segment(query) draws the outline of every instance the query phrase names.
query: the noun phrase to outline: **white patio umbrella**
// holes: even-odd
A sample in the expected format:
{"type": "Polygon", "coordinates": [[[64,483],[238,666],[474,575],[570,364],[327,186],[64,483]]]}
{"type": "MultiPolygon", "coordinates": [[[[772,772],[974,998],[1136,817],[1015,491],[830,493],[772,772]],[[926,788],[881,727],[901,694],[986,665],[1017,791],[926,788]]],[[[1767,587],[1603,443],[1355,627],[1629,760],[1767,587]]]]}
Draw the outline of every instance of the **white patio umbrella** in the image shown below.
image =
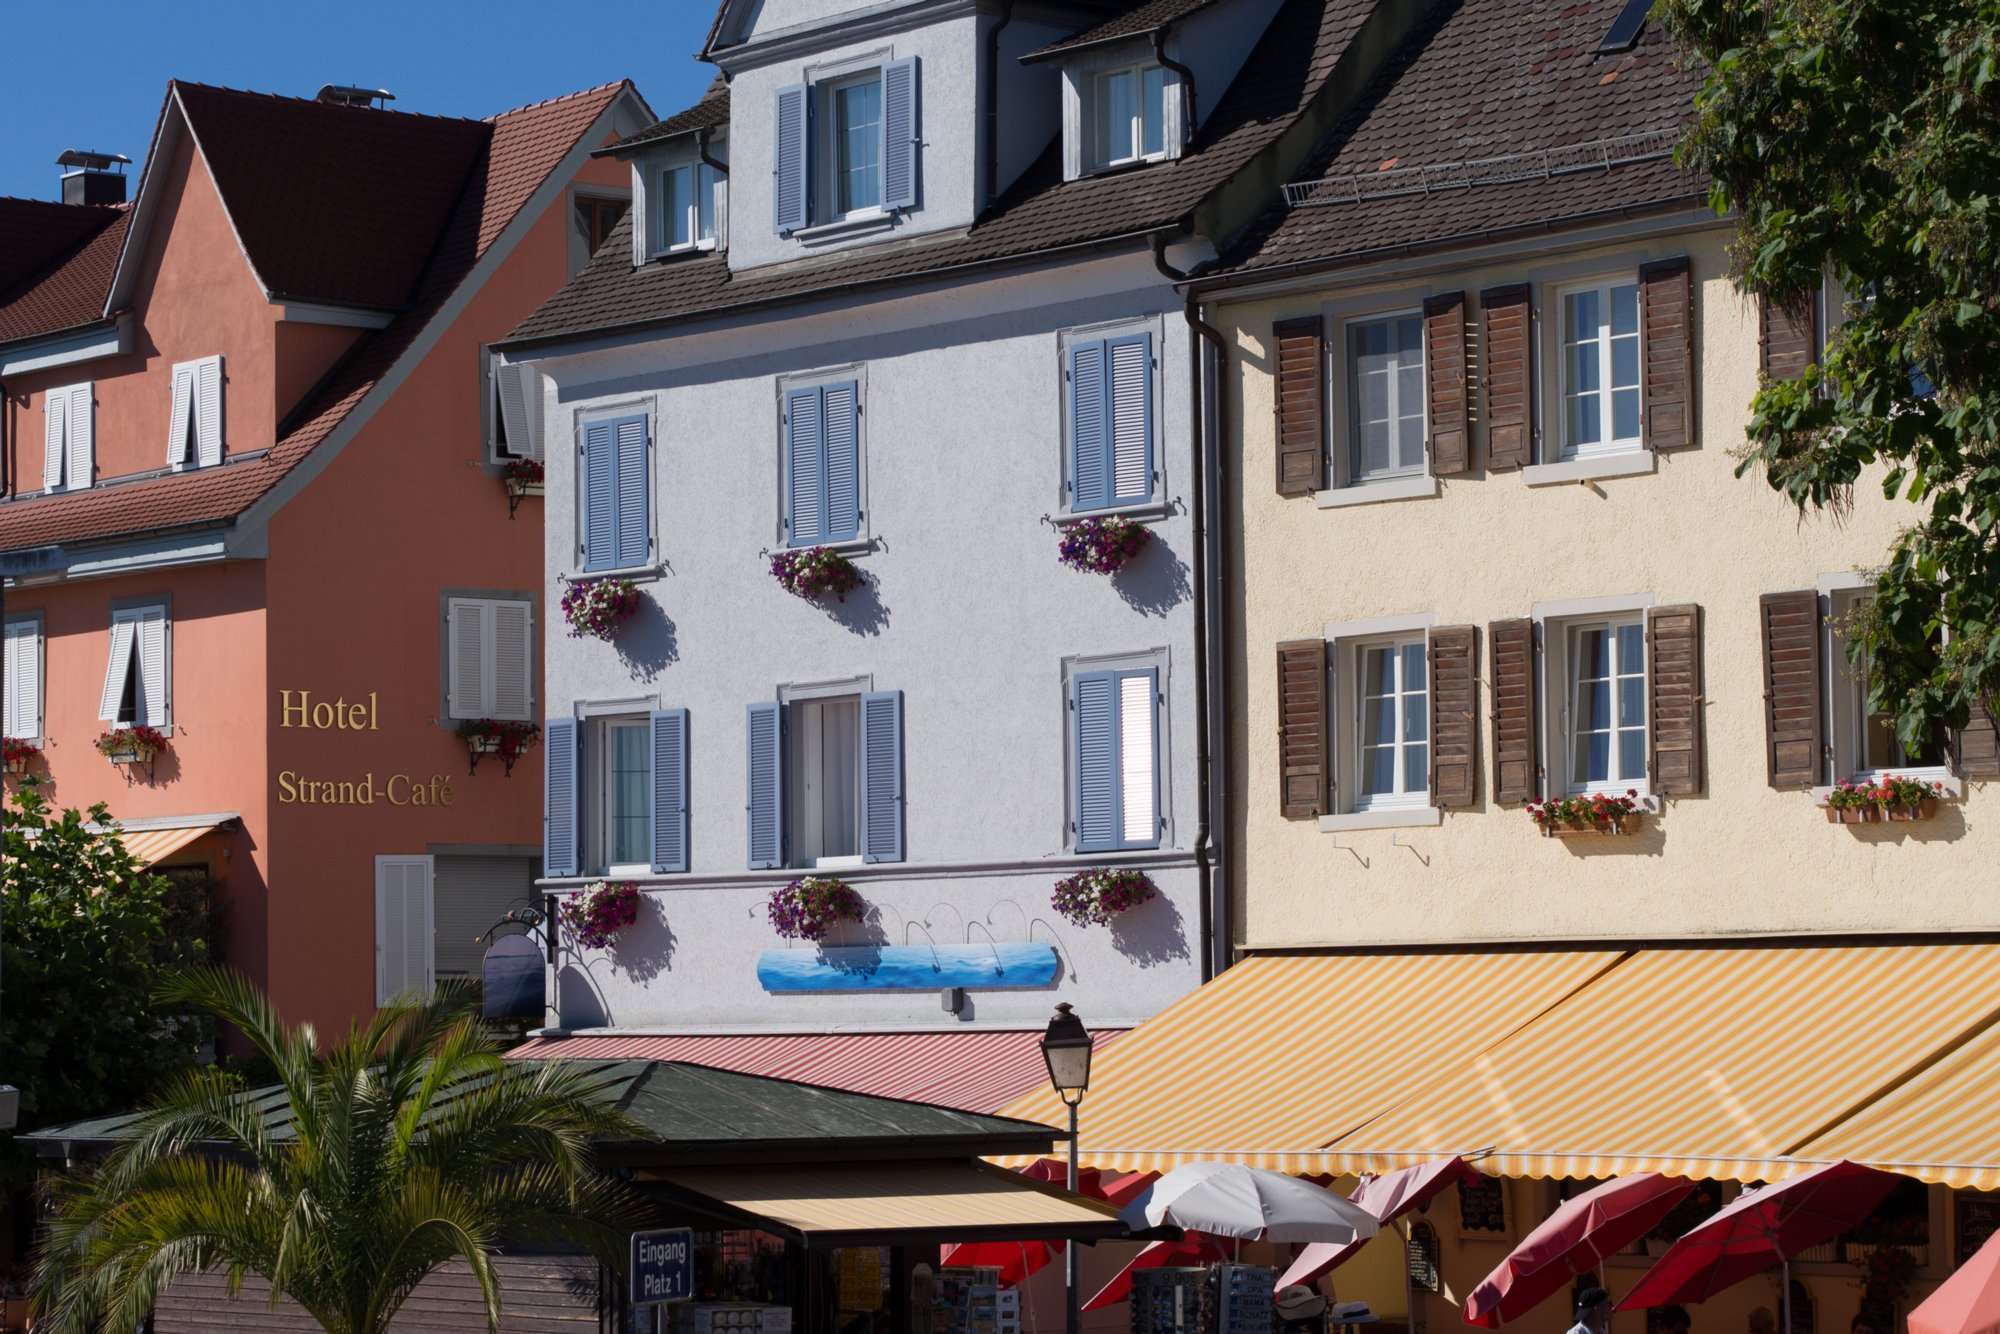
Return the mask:
{"type": "Polygon", "coordinates": [[[1321,1187],[1278,1172],[1229,1163],[1195,1162],[1177,1168],[1160,1177],[1121,1211],[1120,1218],[1135,1230],[1166,1225],[1242,1240],[1345,1243],[1377,1235],[1379,1220],[1361,1207],[1321,1187]]]}

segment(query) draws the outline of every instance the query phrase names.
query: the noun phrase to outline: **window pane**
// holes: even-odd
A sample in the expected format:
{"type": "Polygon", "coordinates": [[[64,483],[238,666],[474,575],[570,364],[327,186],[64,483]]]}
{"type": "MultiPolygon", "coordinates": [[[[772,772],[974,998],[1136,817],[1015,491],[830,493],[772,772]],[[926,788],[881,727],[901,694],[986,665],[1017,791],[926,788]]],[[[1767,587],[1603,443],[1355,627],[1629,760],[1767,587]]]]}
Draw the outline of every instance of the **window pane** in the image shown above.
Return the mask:
{"type": "Polygon", "coordinates": [[[1609,647],[1606,631],[1600,629],[1586,629],[1577,634],[1577,671],[1580,678],[1585,679],[1606,676],[1609,671],[1608,655],[1609,647]]]}
{"type": "Polygon", "coordinates": [[[1413,793],[1426,791],[1428,787],[1428,747],[1424,744],[1417,744],[1404,748],[1404,772],[1403,791],[1413,793]]]}
{"type": "Polygon", "coordinates": [[[1394,714],[1396,702],[1392,699],[1372,698],[1363,701],[1360,736],[1364,745],[1393,745],[1396,739],[1394,714]]]}
{"type": "Polygon", "coordinates": [[[1645,759],[1645,735],[1643,730],[1625,730],[1620,732],[1620,767],[1618,777],[1625,781],[1635,781],[1644,775],[1646,766],[1645,759]]]}
{"type": "Polygon", "coordinates": [[[1365,696],[1379,696],[1390,692],[1394,688],[1391,674],[1393,665],[1389,650],[1381,646],[1365,649],[1362,656],[1362,691],[1365,696]]]}
{"type": "Polygon", "coordinates": [[[838,209],[843,213],[876,206],[880,203],[880,81],[871,80],[839,87],[834,91],[835,181],[838,209]]]}
{"type": "Polygon", "coordinates": [[[1426,645],[1420,642],[1407,644],[1402,647],[1403,688],[1407,691],[1422,693],[1426,688],[1426,645]]]}
{"type": "Polygon", "coordinates": [[[1640,433],[1639,415],[1640,411],[1639,392],[1636,388],[1615,390],[1613,394],[1613,438],[1619,440],[1636,440],[1640,433]]]}
{"type": "Polygon", "coordinates": [[[1638,326],[1636,285],[1628,284],[1611,288],[1612,333],[1637,335],[1638,326]]]}
{"type": "Polygon", "coordinates": [[[1564,336],[1566,341],[1595,340],[1601,324],[1599,293],[1594,289],[1566,294],[1564,301],[1564,336]]]}
{"type": "Polygon", "coordinates": [[[1165,70],[1159,66],[1143,71],[1144,151],[1148,156],[1165,152],[1165,70]]]}
{"type": "Polygon", "coordinates": [[[1349,324],[1349,382],[1352,407],[1350,456],[1354,481],[1421,469],[1423,462],[1423,383],[1421,318],[1415,316],[1405,316],[1349,324]]]}
{"type": "Polygon", "coordinates": [[[690,233],[691,175],[689,167],[682,166],[670,169],[663,173],[663,228],[668,246],[688,245],[692,239],[690,233]]]}
{"type": "Polygon", "coordinates": [[[1643,676],[1622,677],[1619,683],[1619,712],[1618,721],[1621,726],[1643,726],[1645,721],[1644,684],[1643,676]]]}
{"type": "Polygon", "coordinates": [[[718,178],[714,169],[704,163],[700,166],[698,174],[697,206],[699,238],[703,240],[713,240],[715,236],[714,204],[718,178]]]}
{"type": "Polygon", "coordinates": [[[1098,77],[1097,91],[1099,140],[1103,160],[1108,163],[1127,161],[1135,156],[1133,137],[1134,97],[1131,72],[1123,71],[1098,77]]]}
{"type": "Polygon", "coordinates": [[[1618,669],[1621,674],[1643,673],[1645,666],[1645,653],[1643,627],[1636,622],[1618,627],[1618,669]]]}
{"type": "Polygon", "coordinates": [[[1392,794],[1396,791],[1395,780],[1395,765],[1396,753],[1393,746],[1363,748],[1361,765],[1361,785],[1363,794],[1371,796],[1392,794]]]}
{"type": "Polygon", "coordinates": [[[1602,783],[1609,778],[1609,733],[1601,732],[1579,732],[1577,739],[1577,771],[1573,776],[1573,782],[1580,784],[1602,783]]]}
{"type": "Polygon", "coordinates": [[[649,784],[650,736],[645,725],[615,724],[609,727],[609,763],[607,802],[609,820],[607,861],[612,864],[637,864],[651,861],[649,784]]]}

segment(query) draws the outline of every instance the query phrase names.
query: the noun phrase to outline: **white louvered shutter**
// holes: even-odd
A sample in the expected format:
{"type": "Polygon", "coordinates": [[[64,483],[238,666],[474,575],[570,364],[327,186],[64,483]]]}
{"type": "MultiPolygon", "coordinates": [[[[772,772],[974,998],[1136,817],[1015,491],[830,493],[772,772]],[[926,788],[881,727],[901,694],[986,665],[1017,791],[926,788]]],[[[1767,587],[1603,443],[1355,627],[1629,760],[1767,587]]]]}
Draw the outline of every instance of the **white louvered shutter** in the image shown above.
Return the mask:
{"type": "Polygon", "coordinates": [[[631,205],[632,227],[632,262],[635,267],[643,266],[650,260],[651,237],[648,228],[649,220],[648,171],[642,164],[634,163],[632,170],[632,200],[631,205]]]}
{"type": "Polygon", "coordinates": [[[376,861],[376,947],[377,1005],[385,1005],[403,996],[428,996],[433,987],[433,863],[430,857],[377,856],[376,861]]]}
{"type": "Polygon", "coordinates": [[[186,468],[193,456],[191,434],[195,426],[196,367],[192,362],[174,365],[172,373],[172,403],[167,458],[168,465],[175,470],[186,468]]]}
{"type": "Polygon", "coordinates": [[[144,608],[137,618],[135,651],[138,659],[140,689],[135,710],[135,720],[149,726],[163,729],[170,725],[170,683],[168,679],[168,624],[164,607],[144,608]]]}
{"type": "Polygon", "coordinates": [[[94,431],[93,384],[86,383],[68,389],[69,401],[66,424],[67,448],[65,485],[70,490],[85,489],[92,485],[94,478],[94,431]]]}
{"type": "Polygon", "coordinates": [[[532,605],[526,602],[499,601],[490,604],[491,668],[490,718],[512,721],[527,721],[533,717],[532,673],[533,653],[532,605]]]}
{"type": "Polygon", "coordinates": [[[197,457],[200,467],[216,466],[223,460],[223,390],[222,357],[216,356],[196,364],[196,384],[198,405],[197,430],[197,457]]]}
{"type": "Polygon", "coordinates": [[[449,657],[448,670],[449,695],[448,710],[452,719],[474,719],[488,717],[487,662],[488,604],[481,601],[453,598],[447,604],[449,657]]]}
{"type": "Polygon", "coordinates": [[[41,733],[40,637],[37,624],[32,621],[22,621],[7,625],[5,635],[5,719],[0,728],[6,736],[20,739],[39,738],[41,733]]]}
{"type": "Polygon", "coordinates": [[[1127,846],[1147,844],[1157,838],[1157,780],[1155,763],[1154,676],[1150,670],[1118,677],[1119,699],[1120,786],[1122,798],[1122,838],[1127,846]]]}
{"type": "Polygon", "coordinates": [[[44,395],[45,439],[44,490],[55,491],[63,486],[67,454],[66,425],[69,398],[66,390],[51,390],[44,395]]]}
{"type": "Polygon", "coordinates": [[[136,632],[136,618],[123,613],[116,613],[113,619],[110,631],[110,648],[100,707],[100,721],[115,721],[132,664],[136,632]]]}

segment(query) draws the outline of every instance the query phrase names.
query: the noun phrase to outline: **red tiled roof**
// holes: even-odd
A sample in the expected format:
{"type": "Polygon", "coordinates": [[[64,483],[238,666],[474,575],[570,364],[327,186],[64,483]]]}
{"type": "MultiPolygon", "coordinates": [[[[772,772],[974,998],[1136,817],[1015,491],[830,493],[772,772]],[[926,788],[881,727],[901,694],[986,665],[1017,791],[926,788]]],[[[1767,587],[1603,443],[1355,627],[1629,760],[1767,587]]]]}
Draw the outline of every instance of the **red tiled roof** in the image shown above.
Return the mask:
{"type": "MultiPolygon", "coordinates": [[[[630,84],[621,82],[501,114],[488,122],[469,122],[490,145],[471,163],[470,178],[459,183],[459,195],[407,307],[382,329],[364,335],[317,393],[285,424],[277,444],[264,455],[215,467],[0,504],[0,548],[105,540],[147,531],[220,524],[235,517],[264,495],[327,438],[409,348],[509,222],[577,140],[630,84]]],[[[356,113],[380,116],[401,114],[375,111],[356,113]]]]}
{"type": "Polygon", "coordinates": [[[130,222],[130,208],[74,205],[0,198],[0,304],[0,343],[77,327],[101,319],[114,268],[130,222]],[[11,287],[5,281],[9,270],[15,275],[11,287]]]}

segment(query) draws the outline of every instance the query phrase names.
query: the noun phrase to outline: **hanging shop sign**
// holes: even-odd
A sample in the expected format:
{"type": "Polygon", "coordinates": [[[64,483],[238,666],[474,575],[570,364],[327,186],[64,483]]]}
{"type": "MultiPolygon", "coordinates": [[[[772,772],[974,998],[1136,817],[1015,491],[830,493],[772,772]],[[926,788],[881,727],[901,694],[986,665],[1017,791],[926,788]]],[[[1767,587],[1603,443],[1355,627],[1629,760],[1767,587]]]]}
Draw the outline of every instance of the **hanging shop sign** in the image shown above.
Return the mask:
{"type": "Polygon", "coordinates": [[[688,1300],[692,1297],[693,1255],[693,1235],[691,1229],[675,1228],[633,1233],[631,1240],[631,1262],[629,1268],[630,1304],[635,1307],[688,1300]]]}
{"type": "Polygon", "coordinates": [[[482,987],[483,1015],[487,1020],[524,1018],[541,1021],[546,1013],[544,960],[536,938],[531,935],[494,936],[482,958],[482,987]]]}

